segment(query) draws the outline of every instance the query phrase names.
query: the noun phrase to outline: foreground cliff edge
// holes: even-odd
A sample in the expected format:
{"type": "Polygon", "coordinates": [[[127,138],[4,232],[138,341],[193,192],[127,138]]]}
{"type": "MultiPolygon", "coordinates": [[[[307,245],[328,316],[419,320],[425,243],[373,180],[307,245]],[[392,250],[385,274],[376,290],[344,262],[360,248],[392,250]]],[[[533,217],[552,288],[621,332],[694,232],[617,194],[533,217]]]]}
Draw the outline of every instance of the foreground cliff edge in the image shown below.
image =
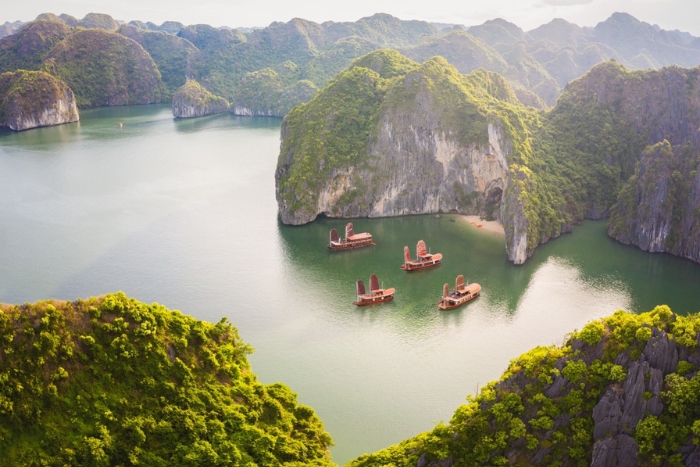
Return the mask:
{"type": "Polygon", "coordinates": [[[599,219],[615,215],[611,236],[651,251],[666,251],[700,262],[700,177],[697,172],[700,155],[700,70],[671,67],[655,71],[629,71],[613,61],[596,66],[583,77],[567,85],[555,108],[546,112],[522,105],[501,75],[479,70],[463,76],[440,56],[418,65],[395,51],[378,50],[356,60],[311,101],[292,110],[283,121],[281,150],[276,175],[277,197],[281,221],[291,225],[305,224],[320,214],[332,217],[374,217],[443,212],[454,212],[500,219],[505,229],[508,258],[521,265],[538,245],[569,231],[584,218],[599,219]],[[653,146],[667,140],[676,156],[661,173],[644,170],[653,146]],[[640,169],[651,184],[621,189],[639,179],[640,169]],[[632,210],[644,196],[650,201],[632,210]]]}
{"type": "Polygon", "coordinates": [[[468,397],[468,403],[458,408],[449,424],[440,424],[433,430],[376,453],[362,456],[348,465],[352,467],[392,466],[397,467],[429,467],[536,465],[579,466],[626,466],[649,465],[696,466],[700,464],[700,353],[700,315],[676,316],[667,306],[659,306],[650,312],[639,315],[619,311],[610,317],[589,323],[583,329],[568,336],[563,346],[538,347],[513,360],[499,381],[487,384],[476,397],[468,397]]]}
{"type": "Polygon", "coordinates": [[[33,465],[150,466],[188,465],[192,466],[253,465],[300,467],[332,465],[328,448],[332,440],[311,408],[297,403],[295,394],[282,384],[263,385],[257,381],[246,357],[252,349],[240,340],[237,330],[224,319],[216,324],[199,321],[157,304],[145,305],[120,293],[72,302],[48,301],[16,306],[0,304],[0,465],[27,466],[33,465]]]}

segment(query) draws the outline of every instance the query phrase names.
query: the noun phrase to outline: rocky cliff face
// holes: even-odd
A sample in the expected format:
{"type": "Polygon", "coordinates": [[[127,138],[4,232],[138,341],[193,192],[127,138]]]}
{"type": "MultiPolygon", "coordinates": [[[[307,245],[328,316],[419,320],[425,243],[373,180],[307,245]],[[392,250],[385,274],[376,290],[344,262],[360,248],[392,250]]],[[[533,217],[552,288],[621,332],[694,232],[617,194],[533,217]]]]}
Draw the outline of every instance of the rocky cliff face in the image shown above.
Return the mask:
{"type": "MultiPolygon", "coordinates": [[[[369,85],[372,89],[360,103],[357,112],[366,112],[370,117],[361,123],[373,134],[367,145],[361,144],[356,149],[366,151],[357,165],[336,164],[333,153],[318,162],[322,175],[315,179],[313,192],[296,191],[293,184],[300,155],[291,131],[296,131],[297,122],[293,118],[284,121],[282,131],[283,147],[277,174],[280,215],[283,222],[296,225],[310,222],[319,214],[335,217],[379,217],[438,212],[456,212],[499,218],[502,196],[507,187],[508,160],[513,149],[499,116],[491,116],[466,94],[458,95],[464,106],[462,115],[455,115],[450,105],[431,91],[430,84],[445,70],[456,80],[460,75],[439,59],[398,79],[383,97],[383,103],[379,109],[367,108],[375,103],[376,92],[382,93],[383,78],[365,68],[356,68],[353,75],[337,81],[338,87],[352,87],[369,85]],[[458,116],[471,120],[467,125],[459,124],[458,116]]],[[[458,82],[441,82],[454,93],[460,92],[458,82]]],[[[392,75],[392,68],[383,64],[378,70],[392,75]]],[[[328,145],[342,147],[341,143],[330,138],[328,145]]],[[[331,105],[340,114],[342,103],[331,105]]],[[[343,99],[336,91],[330,91],[343,99]]],[[[515,100],[511,92],[508,98],[515,100]]]]}
{"type": "Polygon", "coordinates": [[[566,186],[556,184],[557,179],[550,174],[560,170],[557,159],[545,160],[539,142],[532,137],[543,125],[539,113],[522,105],[502,76],[480,70],[464,76],[439,56],[420,65],[395,52],[383,50],[370,53],[359,59],[311,102],[292,111],[282,124],[282,145],[276,177],[279,212],[283,222],[296,225],[310,222],[320,214],[332,217],[378,217],[443,212],[477,215],[501,220],[506,230],[506,247],[511,261],[521,265],[539,244],[568,231],[577,219],[567,211],[574,201],[566,199],[566,186]]]}
{"type": "Polygon", "coordinates": [[[652,252],[668,252],[700,263],[700,175],[697,170],[700,163],[700,148],[689,145],[674,148],[667,139],[646,149],[638,163],[634,176],[630,178],[621,191],[616,205],[612,211],[608,231],[609,235],[626,244],[633,244],[644,250],[652,252]]]}
{"type": "Polygon", "coordinates": [[[630,72],[613,63],[607,63],[594,69],[584,78],[569,86],[567,100],[571,99],[576,106],[599,106],[634,131],[645,150],[630,147],[622,158],[636,162],[634,172],[624,183],[610,212],[609,235],[624,243],[635,245],[646,251],[667,252],[700,262],[700,180],[697,176],[700,143],[700,69],[665,68],[658,71],[630,72]]]}
{"type": "Polygon", "coordinates": [[[194,80],[189,80],[173,95],[172,106],[172,112],[174,117],[179,118],[184,118],[197,117],[225,112],[229,111],[229,103],[222,97],[216,96],[205,89],[194,80]]]}
{"type": "Polygon", "coordinates": [[[6,127],[12,130],[17,131],[78,121],[79,117],[75,99],[72,91],[66,84],[46,73],[26,71],[21,71],[4,73],[0,75],[0,127],[6,127]]]}

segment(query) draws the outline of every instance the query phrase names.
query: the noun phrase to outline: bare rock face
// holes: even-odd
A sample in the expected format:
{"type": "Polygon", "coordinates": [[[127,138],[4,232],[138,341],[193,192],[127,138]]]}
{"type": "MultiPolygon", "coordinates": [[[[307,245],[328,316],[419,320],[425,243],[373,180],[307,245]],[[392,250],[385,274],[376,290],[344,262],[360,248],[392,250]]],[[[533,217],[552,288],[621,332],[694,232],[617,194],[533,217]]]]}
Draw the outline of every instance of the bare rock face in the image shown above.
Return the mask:
{"type": "Polygon", "coordinates": [[[21,71],[4,73],[0,75],[0,127],[6,127],[12,130],[17,131],[78,121],[79,117],[75,98],[71,89],[61,81],[44,72],[19,70],[21,71]]]}
{"type": "Polygon", "coordinates": [[[185,118],[198,117],[225,112],[229,111],[229,103],[223,98],[215,95],[211,93],[194,80],[189,80],[173,95],[172,108],[173,116],[177,118],[185,118]]]}
{"type": "Polygon", "coordinates": [[[639,359],[631,362],[627,361],[627,375],[625,381],[621,384],[610,385],[593,410],[594,429],[593,436],[595,441],[591,466],[602,467],[611,465],[626,466],[637,466],[638,446],[632,437],[637,424],[648,415],[659,416],[664,406],[660,398],[665,376],[675,371],[679,360],[679,353],[677,345],[666,333],[655,328],[639,359]]]}
{"type": "Polygon", "coordinates": [[[689,145],[674,148],[667,139],[662,142],[647,148],[641,156],[634,175],[622,189],[617,204],[612,212],[608,231],[609,235],[625,244],[633,244],[644,250],[652,252],[668,252],[700,263],[700,174],[698,170],[700,162],[700,149],[689,145]]]}

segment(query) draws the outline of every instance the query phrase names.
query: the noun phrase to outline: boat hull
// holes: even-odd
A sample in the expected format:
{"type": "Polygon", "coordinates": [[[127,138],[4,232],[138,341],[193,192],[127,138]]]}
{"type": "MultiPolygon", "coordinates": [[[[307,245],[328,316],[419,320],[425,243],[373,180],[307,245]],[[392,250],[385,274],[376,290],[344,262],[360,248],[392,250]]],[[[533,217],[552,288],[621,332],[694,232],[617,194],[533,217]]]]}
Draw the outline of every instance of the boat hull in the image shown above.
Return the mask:
{"type": "Polygon", "coordinates": [[[441,264],[441,260],[437,260],[429,262],[422,262],[418,263],[414,262],[407,262],[400,266],[401,269],[407,271],[407,272],[420,270],[430,268],[437,266],[441,264]]]}
{"type": "Polygon", "coordinates": [[[355,249],[373,245],[376,245],[371,239],[367,241],[349,242],[345,242],[338,244],[328,244],[327,249],[331,251],[342,251],[355,249]]]}
{"type": "Polygon", "coordinates": [[[375,295],[370,295],[360,296],[359,300],[353,303],[354,305],[359,306],[365,306],[389,302],[394,299],[394,289],[389,289],[389,292],[375,295]]]}
{"type": "Polygon", "coordinates": [[[451,301],[443,300],[437,303],[437,306],[441,309],[445,310],[449,310],[457,308],[471,301],[480,296],[480,292],[478,292],[461,298],[455,301],[451,301]]]}

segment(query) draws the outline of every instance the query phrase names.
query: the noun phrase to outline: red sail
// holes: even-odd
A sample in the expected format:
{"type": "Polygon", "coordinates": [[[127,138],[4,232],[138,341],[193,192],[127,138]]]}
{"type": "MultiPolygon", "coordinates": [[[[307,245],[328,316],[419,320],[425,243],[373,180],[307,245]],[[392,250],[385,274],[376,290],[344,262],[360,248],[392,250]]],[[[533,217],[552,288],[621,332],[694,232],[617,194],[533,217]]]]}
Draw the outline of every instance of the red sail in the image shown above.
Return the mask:
{"type": "Polygon", "coordinates": [[[359,296],[364,295],[367,293],[366,292],[365,286],[362,280],[358,280],[356,285],[357,295],[359,296]]]}
{"type": "Polygon", "coordinates": [[[404,248],[404,252],[405,262],[411,262],[410,251],[407,245],[404,248]]]}
{"type": "Polygon", "coordinates": [[[370,288],[371,292],[373,292],[381,290],[377,276],[373,273],[370,278],[370,288]]]}
{"type": "Polygon", "coordinates": [[[330,242],[335,243],[333,242],[337,243],[339,240],[339,238],[337,230],[334,228],[333,227],[330,231],[330,242]]]}
{"type": "Polygon", "coordinates": [[[353,224],[352,223],[348,223],[346,226],[346,239],[347,241],[348,237],[355,235],[354,234],[353,224]]]}
{"type": "Polygon", "coordinates": [[[443,288],[443,300],[446,299],[449,294],[449,285],[446,283],[443,288]]]}
{"type": "Polygon", "coordinates": [[[416,247],[418,257],[422,257],[427,256],[427,249],[424,241],[420,240],[417,245],[417,249],[416,247]]]}
{"type": "Polygon", "coordinates": [[[462,275],[458,275],[456,279],[455,289],[460,292],[465,290],[465,283],[464,276],[462,275]]]}

